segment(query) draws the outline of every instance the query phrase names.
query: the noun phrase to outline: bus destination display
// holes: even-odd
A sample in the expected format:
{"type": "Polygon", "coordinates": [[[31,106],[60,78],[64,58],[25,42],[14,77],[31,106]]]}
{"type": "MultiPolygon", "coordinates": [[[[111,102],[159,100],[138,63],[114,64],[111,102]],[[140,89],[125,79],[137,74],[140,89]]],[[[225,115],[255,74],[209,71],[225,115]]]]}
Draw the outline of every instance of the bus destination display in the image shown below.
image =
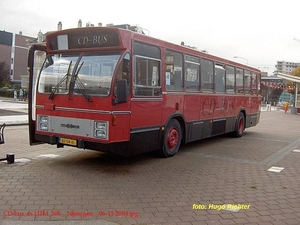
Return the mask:
{"type": "Polygon", "coordinates": [[[119,41],[119,37],[117,31],[99,30],[83,30],[82,32],[78,31],[75,32],[71,31],[56,35],[51,36],[50,33],[48,40],[48,48],[51,50],[66,50],[86,48],[112,47],[118,47],[120,42],[119,41]]]}

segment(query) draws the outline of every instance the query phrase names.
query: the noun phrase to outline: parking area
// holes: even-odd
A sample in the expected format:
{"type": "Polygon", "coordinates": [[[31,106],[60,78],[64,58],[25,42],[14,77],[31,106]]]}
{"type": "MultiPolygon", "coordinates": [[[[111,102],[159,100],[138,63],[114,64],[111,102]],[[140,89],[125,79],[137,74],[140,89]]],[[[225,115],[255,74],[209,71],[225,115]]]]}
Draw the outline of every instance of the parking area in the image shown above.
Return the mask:
{"type": "Polygon", "coordinates": [[[285,114],[282,110],[262,112],[260,123],[255,127],[246,130],[242,138],[223,136],[200,141],[183,146],[177,155],[171,158],[161,158],[151,153],[127,158],[99,152],[80,150],[68,147],[58,149],[54,146],[46,145],[28,146],[28,126],[10,126],[5,128],[5,144],[0,146],[0,157],[4,157],[6,153],[14,153],[16,162],[12,164],[0,163],[0,223],[7,225],[12,224],[37,224],[41,221],[48,224],[72,224],[190,224],[218,225],[223,224],[254,224],[265,225],[300,224],[300,175],[300,140],[300,115],[285,114]]]}

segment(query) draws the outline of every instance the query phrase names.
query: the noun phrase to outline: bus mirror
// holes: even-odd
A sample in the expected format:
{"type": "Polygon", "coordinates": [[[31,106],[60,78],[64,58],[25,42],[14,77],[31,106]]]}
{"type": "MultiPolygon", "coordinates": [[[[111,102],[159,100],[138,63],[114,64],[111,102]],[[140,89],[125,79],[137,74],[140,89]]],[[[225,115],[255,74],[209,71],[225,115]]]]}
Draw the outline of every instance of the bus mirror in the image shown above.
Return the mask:
{"type": "Polygon", "coordinates": [[[128,96],[128,89],[127,80],[125,79],[120,79],[118,80],[117,81],[117,99],[115,101],[116,104],[125,103],[127,102],[128,96]]]}

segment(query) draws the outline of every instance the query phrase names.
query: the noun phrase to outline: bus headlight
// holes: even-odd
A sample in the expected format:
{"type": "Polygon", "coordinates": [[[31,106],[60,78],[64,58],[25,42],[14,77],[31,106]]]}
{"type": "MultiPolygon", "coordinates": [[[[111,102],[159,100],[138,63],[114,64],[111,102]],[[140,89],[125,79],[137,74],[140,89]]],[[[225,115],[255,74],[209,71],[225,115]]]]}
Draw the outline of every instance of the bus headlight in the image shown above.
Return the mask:
{"type": "Polygon", "coordinates": [[[47,131],[48,130],[48,126],[49,118],[48,116],[39,116],[38,119],[38,129],[41,130],[47,131]]]}
{"type": "Polygon", "coordinates": [[[95,121],[94,124],[94,135],[96,138],[107,139],[108,123],[103,121],[95,121]]]}

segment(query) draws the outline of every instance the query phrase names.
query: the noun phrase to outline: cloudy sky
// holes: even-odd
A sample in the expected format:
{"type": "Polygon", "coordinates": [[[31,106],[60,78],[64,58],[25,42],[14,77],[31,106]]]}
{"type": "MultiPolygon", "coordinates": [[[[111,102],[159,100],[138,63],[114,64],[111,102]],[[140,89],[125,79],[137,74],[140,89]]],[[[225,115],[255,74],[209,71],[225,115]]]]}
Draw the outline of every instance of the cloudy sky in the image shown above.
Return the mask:
{"type": "Polygon", "coordinates": [[[273,74],[277,61],[283,61],[300,62],[300,42],[293,40],[300,37],[299,24],[300,20],[299,9],[299,1],[295,0],[276,1],[262,0],[163,0],[105,0],[80,0],[76,1],[62,0],[41,1],[33,0],[0,0],[0,30],[17,33],[22,30],[23,35],[36,37],[40,29],[44,33],[56,30],[58,22],[61,21],[64,29],[76,27],[80,18],[84,24],[91,23],[96,25],[101,21],[104,25],[109,23],[138,25],[149,30],[151,36],[178,44],[184,41],[186,45],[193,46],[200,50],[205,50],[214,55],[250,65],[273,74]]]}

